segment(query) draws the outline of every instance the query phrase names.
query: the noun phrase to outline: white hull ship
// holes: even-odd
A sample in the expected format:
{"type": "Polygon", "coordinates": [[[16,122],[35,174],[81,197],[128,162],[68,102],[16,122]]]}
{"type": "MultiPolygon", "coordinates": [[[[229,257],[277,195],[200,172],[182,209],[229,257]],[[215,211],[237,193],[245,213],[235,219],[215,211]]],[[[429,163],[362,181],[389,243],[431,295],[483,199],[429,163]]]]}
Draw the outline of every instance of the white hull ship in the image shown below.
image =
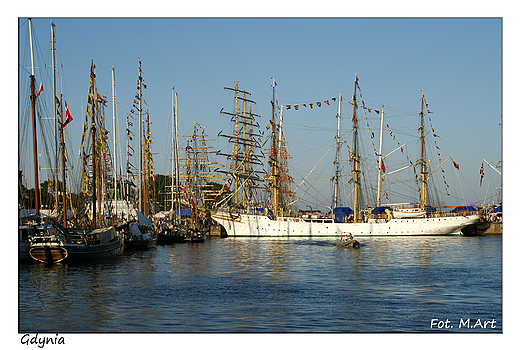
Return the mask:
{"type": "MultiPolygon", "coordinates": [[[[346,220],[334,220],[332,216],[321,217],[309,215],[286,215],[291,209],[283,204],[288,202],[280,192],[284,189],[283,178],[287,170],[279,167],[284,163],[277,150],[284,149],[275,142],[282,139],[276,130],[281,127],[281,116],[279,126],[274,121],[275,96],[273,80],[273,119],[271,123],[272,136],[271,134],[272,145],[269,163],[271,167],[271,174],[267,177],[270,197],[268,202],[273,211],[262,209],[248,210],[242,208],[251,208],[255,206],[241,203],[241,209],[229,205],[228,208],[216,210],[212,214],[212,218],[224,227],[229,237],[340,237],[352,234],[356,236],[421,236],[461,234],[463,228],[477,223],[480,218],[480,213],[471,213],[464,215],[441,212],[427,205],[427,183],[432,173],[439,168],[429,171],[424,150],[424,113],[421,105],[421,126],[420,130],[422,146],[421,157],[417,162],[420,167],[420,175],[416,180],[421,192],[421,203],[411,208],[396,208],[392,210],[387,209],[386,214],[378,215],[369,214],[368,208],[362,209],[360,201],[361,181],[360,158],[358,151],[358,142],[356,109],[359,108],[356,102],[356,91],[359,89],[357,75],[353,99],[354,113],[352,119],[354,123],[354,144],[350,155],[351,171],[352,176],[350,180],[354,183],[354,208],[350,217],[346,220]]],[[[339,172],[340,124],[341,104],[339,104],[336,167],[335,184],[332,208],[339,208],[337,197],[339,172]]],[[[382,152],[380,147],[378,165],[378,197],[375,207],[381,208],[381,186],[384,170],[382,152]]],[[[381,130],[383,125],[383,112],[381,116],[381,130]]],[[[424,106],[424,94],[421,101],[424,106]]],[[[380,143],[382,145],[382,129],[380,143]]],[[[233,177],[238,178],[236,172],[233,177]]]]}
{"type": "Polygon", "coordinates": [[[351,233],[355,236],[400,236],[423,235],[443,235],[460,234],[462,228],[476,223],[481,215],[455,216],[444,216],[424,218],[392,218],[388,221],[384,219],[370,219],[366,222],[358,223],[334,223],[332,219],[322,219],[306,220],[295,217],[280,217],[274,220],[265,215],[247,214],[231,214],[221,211],[212,215],[213,219],[223,226],[230,237],[339,237],[351,233]]]}

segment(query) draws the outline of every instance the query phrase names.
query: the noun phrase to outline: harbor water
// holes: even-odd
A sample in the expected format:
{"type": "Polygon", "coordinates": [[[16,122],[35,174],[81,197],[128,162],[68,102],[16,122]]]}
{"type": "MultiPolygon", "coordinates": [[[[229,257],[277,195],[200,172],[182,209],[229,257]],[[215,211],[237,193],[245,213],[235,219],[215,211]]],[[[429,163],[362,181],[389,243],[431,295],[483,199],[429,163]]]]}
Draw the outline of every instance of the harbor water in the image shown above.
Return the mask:
{"type": "Polygon", "coordinates": [[[93,263],[59,264],[19,263],[19,333],[113,333],[270,332],[485,332],[502,332],[502,237],[441,236],[435,237],[359,237],[360,249],[338,247],[336,238],[209,239],[200,244],[176,244],[142,252],[126,253],[117,259],[93,263]]]}

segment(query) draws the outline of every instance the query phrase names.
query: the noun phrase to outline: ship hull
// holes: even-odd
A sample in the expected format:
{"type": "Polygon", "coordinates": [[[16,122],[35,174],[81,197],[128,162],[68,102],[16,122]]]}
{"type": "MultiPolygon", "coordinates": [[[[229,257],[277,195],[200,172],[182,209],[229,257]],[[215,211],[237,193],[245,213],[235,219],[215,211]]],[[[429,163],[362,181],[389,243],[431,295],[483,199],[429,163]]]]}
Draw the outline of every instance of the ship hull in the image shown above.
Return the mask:
{"type": "Polygon", "coordinates": [[[410,236],[441,235],[459,235],[464,227],[474,224],[480,219],[479,215],[437,217],[431,218],[414,218],[383,220],[373,220],[362,223],[343,223],[308,221],[303,220],[299,218],[283,217],[273,220],[265,216],[246,214],[233,214],[218,212],[213,214],[212,218],[224,227],[228,235],[232,237],[340,237],[351,233],[355,236],[410,236]]]}

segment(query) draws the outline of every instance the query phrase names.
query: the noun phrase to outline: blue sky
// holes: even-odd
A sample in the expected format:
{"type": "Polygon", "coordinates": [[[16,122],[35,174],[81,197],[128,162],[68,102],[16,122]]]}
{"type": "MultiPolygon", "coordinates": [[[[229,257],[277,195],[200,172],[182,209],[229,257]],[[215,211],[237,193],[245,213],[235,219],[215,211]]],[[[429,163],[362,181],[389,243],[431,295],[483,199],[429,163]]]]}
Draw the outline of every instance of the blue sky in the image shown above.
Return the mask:
{"type": "MultiPolygon", "coordinates": [[[[370,19],[366,18],[305,18],[191,19],[187,18],[155,19],[106,18],[102,19],[55,18],[57,46],[64,94],[74,120],[67,128],[68,143],[77,158],[84,118],[91,60],[96,66],[98,92],[111,100],[111,68],[115,66],[118,115],[122,121],[132,104],[136,84],[138,61],[142,61],[143,76],[147,85],[145,97],[152,120],[156,173],[168,173],[171,130],[171,90],[174,85],[179,96],[180,135],[192,132],[194,121],[206,127],[206,133],[214,139],[220,130],[228,130],[230,122],[219,114],[221,108],[229,109],[232,97],[223,90],[238,81],[241,88],[251,92],[262,127],[266,126],[270,117],[271,76],[276,79],[279,103],[292,105],[326,100],[343,93],[342,114],[345,140],[349,142],[352,86],[357,72],[365,102],[373,108],[385,106],[387,121],[403,141],[415,131],[422,88],[429,104],[430,113],[443,160],[450,156],[461,166],[457,174],[449,167],[451,200],[445,204],[480,203],[494,194],[501,184],[498,175],[486,165],[483,186],[479,186],[479,171],[483,158],[495,166],[502,158],[501,118],[502,112],[502,21],[498,18],[409,19],[401,18],[370,19]]],[[[334,143],[337,104],[318,110],[284,110],[285,135],[289,143],[296,186],[334,143]]],[[[308,191],[306,205],[322,207],[330,196],[331,161],[335,153],[331,149],[311,178],[321,175],[308,191]]],[[[50,65],[50,18],[34,18],[33,29],[45,64],[50,65]]],[[[19,18],[20,50],[25,51],[27,19],[19,18]]],[[[50,74],[50,68],[40,69],[35,73],[38,82],[50,74]]],[[[395,143],[385,130],[385,144],[395,149],[395,143]]],[[[107,107],[108,129],[112,130],[112,109],[107,107]]],[[[378,126],[376,115],[369,115],[365,121],[378,126]]],[[[223,141],[216,141],[215,146],[218,150],[226,146],[223,141]]],[[[21,80],[28,79],[28,73],[20,69],[21,80]]],[[[28,66],[28,62],[19,62],[19,68],[28,66]]],[[[44,91],[50,99],[51,88],[44,91]]]]}

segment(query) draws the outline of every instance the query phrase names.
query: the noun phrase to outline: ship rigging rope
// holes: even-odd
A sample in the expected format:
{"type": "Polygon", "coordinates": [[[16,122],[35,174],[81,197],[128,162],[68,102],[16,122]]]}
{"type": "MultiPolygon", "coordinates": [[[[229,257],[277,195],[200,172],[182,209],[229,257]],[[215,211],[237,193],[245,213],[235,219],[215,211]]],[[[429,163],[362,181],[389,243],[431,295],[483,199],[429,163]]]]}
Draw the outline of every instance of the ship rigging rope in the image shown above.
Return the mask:
{"type": "MultiPolygon", "coordinates": [[[[293,192],[295,192],[306,180],[319,164],[330,150],[332,148],[331,146],[318,162],[312,169],[305,177],[299,185],[297,186],[293,192]]],[[[299,197],[299,198],[288,204],[289,206],[297,202],[309,191],[310,187],[299,197]]]]}

